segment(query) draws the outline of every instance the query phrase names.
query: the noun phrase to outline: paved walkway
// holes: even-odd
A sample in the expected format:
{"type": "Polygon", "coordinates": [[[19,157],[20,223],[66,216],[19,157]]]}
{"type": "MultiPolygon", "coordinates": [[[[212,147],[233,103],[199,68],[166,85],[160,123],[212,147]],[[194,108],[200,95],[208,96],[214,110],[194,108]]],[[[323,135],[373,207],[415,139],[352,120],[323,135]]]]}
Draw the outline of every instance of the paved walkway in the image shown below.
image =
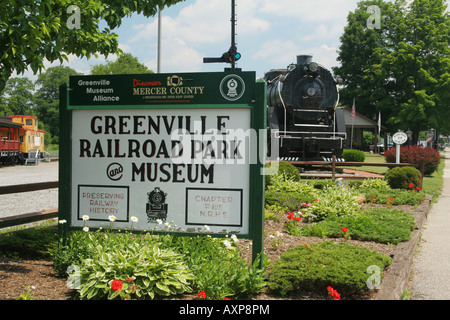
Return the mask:
{"type": "Polygon", "coordinates": [[[446,148],[445,166],[443,175],[444,183],[442,193],[437,202],[433,204],[429,212],[427,220],[423,226],[422,237],[413,259],[413,264],[411,278],[409,285],[413,300],[450,300],[450,149],[446,148]]]}

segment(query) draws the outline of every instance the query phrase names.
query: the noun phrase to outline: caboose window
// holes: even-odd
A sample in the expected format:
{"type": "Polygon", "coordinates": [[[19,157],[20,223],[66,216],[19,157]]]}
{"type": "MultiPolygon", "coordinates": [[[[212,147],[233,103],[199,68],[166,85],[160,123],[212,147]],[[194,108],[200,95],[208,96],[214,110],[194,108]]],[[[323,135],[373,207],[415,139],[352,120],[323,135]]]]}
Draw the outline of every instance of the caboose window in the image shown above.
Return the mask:
{"type": "Polygon", "coordinates": [[[32,120],[34,119],[26,119],[26,125],[30,125],[29,126],[33,124],[32,120]]]}

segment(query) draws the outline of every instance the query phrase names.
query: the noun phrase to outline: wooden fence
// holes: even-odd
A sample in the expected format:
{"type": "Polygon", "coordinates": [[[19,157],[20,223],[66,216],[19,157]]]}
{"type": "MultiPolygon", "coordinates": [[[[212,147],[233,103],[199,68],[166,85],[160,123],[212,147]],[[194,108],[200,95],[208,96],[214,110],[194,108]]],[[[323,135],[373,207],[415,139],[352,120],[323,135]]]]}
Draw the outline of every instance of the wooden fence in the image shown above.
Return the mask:
{"type": "MultiPolygon", "coordinates": [[[[334,180],[336,176],[336,166],[356,167],[367,166],[390,167],[388,168],[397,167],[403,167],[408,166],[417,168],[421,173],[422,178],[424,174],[425,162],[423,158],[420,161],[418,165],[414,164],[406,163],[382,163],[360,162],[351,162],[337,161],[335,155],[330,161],[285,161],[299,167],[306,166],[331,166],[332,170],[331,176],[334,180]]],[[[353,179],[356,177],[348,177],[348,179],[353,179]]]]}
{"type": "MultiPolygon", "coordinates": [[[[0,228],[10,227],[38,221],[46,220],[58,217],[58,209],[57,209],[45,210],[46,211],[28,213],[5,217],[0,217],[0,228]]],[[[54,181],[48,182],[16,185],[0,186],[0,195],[26,192],[42,190],[56,188],[58,187],[58,181],[54,181]]]]}

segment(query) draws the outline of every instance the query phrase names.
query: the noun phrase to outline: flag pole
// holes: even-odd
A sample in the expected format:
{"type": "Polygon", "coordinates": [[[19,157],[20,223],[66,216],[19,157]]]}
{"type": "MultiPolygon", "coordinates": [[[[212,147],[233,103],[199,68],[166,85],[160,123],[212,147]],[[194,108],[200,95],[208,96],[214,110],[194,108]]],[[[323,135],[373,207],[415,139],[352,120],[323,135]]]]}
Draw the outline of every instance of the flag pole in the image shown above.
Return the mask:
{"type": "Polygon", "coordinates": [[[354,124],[354,120],[356,116],[355,103],[355,97],[353,100],[353,103],[351,115],[352,124],[351,135],[351,149],[353,149],[353,138],[354,124]]]}

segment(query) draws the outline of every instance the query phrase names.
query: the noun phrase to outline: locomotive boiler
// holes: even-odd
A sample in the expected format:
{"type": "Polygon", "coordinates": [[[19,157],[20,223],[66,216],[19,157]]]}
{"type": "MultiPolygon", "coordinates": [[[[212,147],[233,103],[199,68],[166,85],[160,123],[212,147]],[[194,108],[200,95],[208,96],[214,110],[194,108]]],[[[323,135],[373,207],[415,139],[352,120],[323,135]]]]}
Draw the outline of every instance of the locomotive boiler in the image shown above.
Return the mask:
{"type": "Polygon", "coordinates": [[[345,146],[346,134],[344,115],[343,109],[338,108],[339,94],[336,82],[329,70],[317,63],[312,61],[312,56],[306,55],[299,55],[296,62],[290,65],[285,69],[273,69],[265,74],[264,79],[267,84],[267,113],[269,134],[269,151],[268,158],[272,160],[282,160],[315,161],[329,159],[334,155],[340,157],[345,146]]]}

